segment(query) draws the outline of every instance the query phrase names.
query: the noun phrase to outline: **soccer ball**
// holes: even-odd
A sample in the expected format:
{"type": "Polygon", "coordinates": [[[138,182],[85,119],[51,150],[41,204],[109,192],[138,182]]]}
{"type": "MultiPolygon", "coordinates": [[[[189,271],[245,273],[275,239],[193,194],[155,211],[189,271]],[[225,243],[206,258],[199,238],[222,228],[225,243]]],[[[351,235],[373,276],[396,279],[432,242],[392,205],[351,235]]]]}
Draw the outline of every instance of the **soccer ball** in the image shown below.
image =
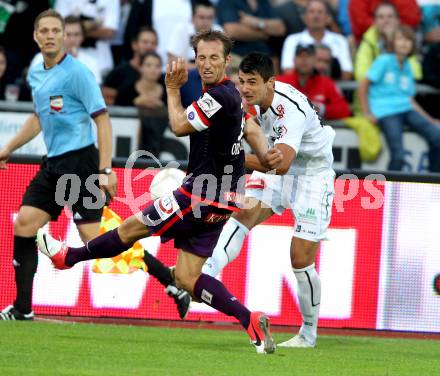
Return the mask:
{"type": "Polygon", "coordinates": [[[186,175],[183,171],[176,168],[167,168],[158,172],[154,177],[152,181],[150,186],[150,190],[151,198],[154,200],[165,195],[170,193],[178,188],[182,183],[186,175]]]}

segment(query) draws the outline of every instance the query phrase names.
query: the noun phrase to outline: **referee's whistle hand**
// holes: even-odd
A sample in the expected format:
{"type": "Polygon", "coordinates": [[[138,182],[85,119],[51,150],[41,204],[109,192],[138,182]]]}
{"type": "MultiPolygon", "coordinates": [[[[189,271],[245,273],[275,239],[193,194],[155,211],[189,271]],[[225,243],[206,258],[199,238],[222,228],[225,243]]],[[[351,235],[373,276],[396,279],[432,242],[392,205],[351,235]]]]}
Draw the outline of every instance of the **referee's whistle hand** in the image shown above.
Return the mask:
{"type": "Polygon", "coordinates": [[[112,198],[116,195],[117,187],[117,180],[116,176],[114,172],[112,172],[108,175],[100,174],[99,177],[99,183],[100,187],[103,191],[108,193],[111,199],[112,198]]]}

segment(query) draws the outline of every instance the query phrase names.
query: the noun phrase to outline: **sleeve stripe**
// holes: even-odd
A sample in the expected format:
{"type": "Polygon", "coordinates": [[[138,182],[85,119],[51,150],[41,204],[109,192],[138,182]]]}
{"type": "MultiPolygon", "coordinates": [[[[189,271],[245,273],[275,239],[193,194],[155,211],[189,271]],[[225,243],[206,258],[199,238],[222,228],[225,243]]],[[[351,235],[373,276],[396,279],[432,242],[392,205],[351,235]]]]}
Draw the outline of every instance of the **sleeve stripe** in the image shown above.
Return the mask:
{"type": "Polygon", "coordinates": [[[205,115],[198,105],[196,101],[195,100],[192,104],[194,108],[197,112],[198,115],[204,124],[209,127],[211,124],[211,122],[207,119],[205,115]]]}
{"type": "Polygon", "coordinates": [[[100,115],[106,112],[107,112],[107,108],[103,108],[94,112],[90,115],[93,118],[95,118],[100,115]]]}

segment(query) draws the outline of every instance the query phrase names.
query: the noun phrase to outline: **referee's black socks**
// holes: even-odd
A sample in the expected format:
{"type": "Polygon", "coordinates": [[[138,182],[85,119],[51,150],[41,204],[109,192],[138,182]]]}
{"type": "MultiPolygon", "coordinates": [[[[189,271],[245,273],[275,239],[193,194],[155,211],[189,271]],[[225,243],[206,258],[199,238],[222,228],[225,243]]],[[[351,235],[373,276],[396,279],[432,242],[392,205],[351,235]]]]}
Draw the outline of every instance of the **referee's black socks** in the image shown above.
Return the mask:
{"type": "Polygon", "coordinates": [[[37,269],[38,259],[38,255],[36,243],[36,237],[28,237],[14,236],[13,263],[15,271],[15,277],[17,293],[16,298],[14,302],[14,306],[20,313],[27,314],[32,311],[32,294],[33,280],[37,269]]]}
{"type": "Polygon", "coordinates": [[[144,260],[148,268],[148,273],[156,278],[162,285],[166,287],[174,282],[170,269],[167,267],[160,261],[148,252],[149,251],[144,250],[144,260]]]}

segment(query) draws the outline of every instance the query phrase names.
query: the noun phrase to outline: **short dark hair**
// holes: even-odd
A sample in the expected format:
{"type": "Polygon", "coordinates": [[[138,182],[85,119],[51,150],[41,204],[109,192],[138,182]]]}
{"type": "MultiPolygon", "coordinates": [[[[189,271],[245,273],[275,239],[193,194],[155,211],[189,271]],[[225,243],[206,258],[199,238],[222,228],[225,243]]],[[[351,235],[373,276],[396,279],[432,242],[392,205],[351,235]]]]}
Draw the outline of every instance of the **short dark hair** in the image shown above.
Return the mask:
{"type": "Polygon", "coordinates": [[[196,1],[192,1],[192,15],[195,15],[196,11],[199,6],[209,7],[210,8],[214,8],[214,6],[211,2],[210,0],[194,0],[196,1]]]}
{"type": "Polygon", "coordinates": [[[144,63],[145,59],[149,57],[153,57],[157,58],[160,62],[161,66],[162,64],[162,59],[160,55],[158,53],[154,52],[148,52],[141,56],[140,64],[142,65],[144,63]]]}
{"type": "Polygon", "coordinates": [[[36,18],[34,22],[34,30],[37,30],[39,25],[39,22],[41,19],[49,17],[56,18],[60,21],[62,25],[62,29],[64,30],[65,24],[64,18],[62,17],[60,13],[59,13],[53,9],[49,9],[40,13],[36,18]]]}
{"type": "Polygon", "coordinates": [[[197,46],[200,41],[220,41],[223,45],[224,57],[228,56],[231,52],[233,46],[233,42],[227,35],[220,31],[214,30],[208,30],[206,31],[202,31],[193,36],[191,43],[194,50],[196,57],[197,55],[197,46]]]}
{"type": "Polygon", "coordinates": [[[142,26],[136,34],[131,38],[131,42],[137,42],[140,37],[141,34],[145,32],[148,32],[154,34],[156,38],[157,43],[158,41],[158,35],[156,31],[156,30],[149,26],[142,26]]]}
{"type": "Polygon", "coordinates": [[[272,60],[269,55],[258,52],[252,52],[245,56],[241,62],[239,66],[239,70],[246,74],[253,73],[257,73],[262,77],[264,82],[266,82],[275,75],[274,66],[272,60]]]}
{"type": "Polygon", "coordinates": [[[316,49],[314,45],[312,44],[298,44],[295,50],[295,57],[303,52],[307,52],[310,55],[315,55],[316,49]]]}
{"type": "Polygon", "coordinates": [[[65,25],[72,24],[78,24],[80,25],[83,36],[85,35],[85,31],[84,26],[81,19],[78,17],[73,15],[69,15],[64,18],[64,23],[65,25]]]}

